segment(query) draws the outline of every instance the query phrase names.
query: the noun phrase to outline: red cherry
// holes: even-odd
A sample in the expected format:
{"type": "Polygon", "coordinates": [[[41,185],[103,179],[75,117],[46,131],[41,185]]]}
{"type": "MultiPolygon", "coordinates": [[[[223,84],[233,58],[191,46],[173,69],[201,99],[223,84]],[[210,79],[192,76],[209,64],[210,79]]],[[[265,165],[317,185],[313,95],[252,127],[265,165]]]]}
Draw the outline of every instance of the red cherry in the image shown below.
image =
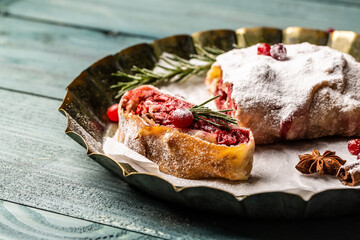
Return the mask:
{"type": "Polygon", "coordinates": [[[108,108],[107,112],[107,116],[110,120],[110,121],[114,122],[118,122],[119,121],[118,110],[119,104],[114,104],[108,108]]]}
{"type": "Polygon", "coordinates": [[[359,155],[360,153],[360,139],[353,139],[348,142],[348,148],[349,152],[353,155],[359,155]]]}
{"type": "Polygon", "coordinates": [[[257,55],[262,55],[271,56],[270,53],[271,46],[269,44],[265,43],[260,43],[257,49],[257,55]]]}
{"type": "Polygon", "coordinates": [[[284,45],[280,43],[278,44],[273,45],[270,51],[271,56],[275,59],[278,60],[285,60],[287,56],[287,51],[284,45]]]}
{"type": "Polygon", "coordinates": [[[191,111],[187,109],[178,109],[174,111],[171,116],[171,120],[173,125],[178,128],[185,128],[191,125],[193,121],[193,115],[191,111]]]}
{"type": "Polygon", "coordinates": [[[336,30],[333,28],[328,28],[327,31],[328,34],[330,34],[334,32],[336,30]]]}

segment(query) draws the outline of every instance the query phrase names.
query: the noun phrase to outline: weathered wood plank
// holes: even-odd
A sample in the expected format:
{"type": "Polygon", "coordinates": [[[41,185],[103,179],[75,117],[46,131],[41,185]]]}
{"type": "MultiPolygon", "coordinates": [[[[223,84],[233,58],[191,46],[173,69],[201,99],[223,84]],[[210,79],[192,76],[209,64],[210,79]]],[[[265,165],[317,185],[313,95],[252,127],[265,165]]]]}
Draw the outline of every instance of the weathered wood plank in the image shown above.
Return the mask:
{"type": "MultiPolygon", "coordinates": [[[[360,222],[360,216],[325,220],[273,221],[255,221],[247,219],[214,215],[210,213],[199,212],[194,209],[187,209],[154,199],[130,187],[125,183],[111,174],[85,155],[85,150],[64,134],[65,118],[57,111],[60,101],[8,91],[0,90],[0,198],[6,200],[70,216],[162,238],[175,239],[242,239],[257,238],[276,239],[280,236],[286,239],[293,239],[295,231],[299,239],[308,239],[315,236],[328,237],[351,238],[354,229],[360,222]],[[343,227],[341,232],[333,233],[327,229],[338,229],[338,225],[343,227]],[[299,229],[308,229],[308,231],[299,231],[299,229]]],[[[4,215],[0,213],[0,222],[4,215]]]]}
{"type": "MultiPolygon", "coordinates": [[[[317,238],[353,238],[355,226],[360,222],[360,216],[317,221],[313,220],[299,221],[253,221],[212,215],[178,207],[155,200],[131,188],[85,156],[85,150],[63,134],[66,119],[57,112],[60,101],[0,90],[0,198],[68,215],[159,237],[176,239],[234,239],[263,238],[272,239],[285,238],[294,239],[294,233],[298,239],[317,238]],[[340,225],[342,231],[334,232],[328,229],[339,229],[340,225]]],[[[257,0],[249,2],[206,1],[206,10],[203,2],[195,2],[188,0],[172,2],[156,0],[150,3],[143,1],[113,1],[101,2],[92,0],[88,1],[34,1],[20,1],[8,6],[10,14],[52,21],[59,21],[78,25],[102,28],[108,30],[163,36],[173,33],[187,32],[220,27],[235,28],[241,26],[268,25],[280,27],[291,25],[297,25],[320,28],[332,27],[358,31],[359,14],[356,0],[348,8],[345,1],[335,4],[332,0],[323,1],[319,3],[294,1],[274,1],[268,3],[257,0]]],[[[126,37],[109,37],[97,32],[0,17],[0,87],[60,98],[64,95],[64,87],[82,70],[99,58],[142,40],[138,38],[133,39],[126,37]]],[[[18,214],[18,208],[12,208],[11,212],[16,218],[29,222],[28,215],[18,214]]],[[[5,235],[9,228],[0,225],[0,238],[8,239],[9,234],[5,235]]],[[[61,217],[49,216],[48,220],[59,225],[61,217]]],[[[8,215],[0,214],[0,221],[7,221],[8,215]]],[[[25,227],[26,233],[40,234],[25,227]]],[[[25,235],[17,235],[23,239],[32,239],[25,235]]],[[[66,222],[71,220],[62,220],[61,225],[66,222]]],[[[5,205],[8,211],[10,205],[5,205]]]]}
{"type": "Polygon", "coordinates": [[[14,239],[25,239],[29,240],[42,239],[85,239],[121,239],[155,239],[153,237],[138,233],[128,231],[100,224],[74,218],[37,209],[9,202],[0,200],[0,239],[5,239],[9,240],[14,239]]]}
{"type": "Polygon", "coordinates": [[[289,26],[298,26],[325,29],[332,27],[336,29],[359,31],[360,13],[360,4],[356,1],[314,1],[280,0],[267,1],[259,0],[245,1],[247,0],[236,1],[224,0],[226,1],[210,0],[197,1],[187,0],[177,1],[155,0],[150,2],[145,0],[122,1],[112,0],[104,2],[93,0],[64,0],[60,1],[32,0],[18,2],[8,7],[8,12],[13,15],[23,16],[50,21],[61,22],[87,27],[94,27],[114,31],[120,31],[160,37],[178,33],[189,33],[202,30],[221,28],[235,28],[251,26],[270,26],[283,28],[289,26]]]}
{"type": "Polygon", "coordinates": [[[126,47],[137,43],[149,41],[148,39],[124,36],[107,36],[99,32],[34,22],[0,17],[0,87],[29,92],[53,97],[62,98],[65,94],[65,88],[80,72],[99,59],[107,55],[112,54],[126,47]]]}
{"type": "Polygon", "coordinates": [[[4,12],[8,6],[16,2],[17,1],[19,0],[0,0],[0,14],[3,10],[4,12]]]}

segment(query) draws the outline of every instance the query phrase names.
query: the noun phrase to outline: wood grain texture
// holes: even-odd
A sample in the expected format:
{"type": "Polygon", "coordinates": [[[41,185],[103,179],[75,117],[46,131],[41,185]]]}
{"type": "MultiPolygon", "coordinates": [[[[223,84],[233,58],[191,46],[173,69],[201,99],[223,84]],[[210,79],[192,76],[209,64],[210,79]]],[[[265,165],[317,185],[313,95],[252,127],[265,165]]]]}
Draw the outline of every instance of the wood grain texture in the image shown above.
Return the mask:
{"type": "MultiPolygon", "coordinates": [[[[274,221],[242,219],[212,214],[159,201],[132,188],[87,157],[83,148],[63,133],[65,126],[65,118],[57,111],[60,101],[8,91],[0,90],[0,198],[6,200],[33,207],[99,223],[121,228],[129,231],[138,232],[160,238],[173,239],[256,239],[260,238],[275,239],[281,236],[285,239],[294,239],[294,231],[300,239],[308,239],[312,237],[328,237],[351,238],[353,228],[360,223],[360,216],[323,220],[274,221]],[[341,226],[343,230],[336,233],[327,230],[341,226]],[[299,231],[299,229],[307,229],[307,231],[299,231]]],[[[7,216],[0,213],[1,219],[7,216]]],[[[20,213],[19,218],[27,217],[20,213]]]]}
{"type": "Polygon", "coordinates": [[[112,0],[100,2],[96,0],[61,0],[57,1],[37,0],[15,2],[7,9],[8,13],[17,16],[23,16],[50,21],[62,22],[79,26],[89,26],[109,30],[161,37],[179,33],[191,33],[196,31],[220,28],[228,28],[232,29],[251,26],[269,26],[283,28],[290,26],[312,27],[322,29],[332,28],[344,30],[360,31],[360,5],[358,1],[320,1],[278,0],[267,1],[259,0],[248,1],[244,0],[236,1],[226,0],[222,1],[214,0],[202,0],[198,1],[186,0],[178,1],[156,0],[150,1],[142,0],[122,1],[112,0]]]}
{"type": "Polygon", "coordinates": [[[12,4],[16,2],[17,1],[19,0],[0,0],[0,13],[6,10],[7,7],[12,4]]]}
{"type": "Polygon", "coordinates": [[[82,220],[33,208],[5,201],[0,200],[0,239],[5,239],[9,240],[14,239],[24,239],[28,240],[43,239],[124,239],[137,239],[139,240],[152,239],[156,238],[142,234],[128,231],[100,224],[82,220]]]}
{"type": "Polygon", "coordinates": [[[356,226],[360,224],[360,215],[343,218],[318,220],[276,221],[240,219],[201,212],[162,202],[141,193],[114,176],[86,156],[84,149],[63,133],[66,125],[65,120],[57,111],[65,92],[64,88],[83,70],[96,60],[123,48],[150,39],[125,35],[105,35],[103,30],[161,37],[176,33],[190,33],[201,30],[265,25],[283,28],[292,25],[325,29],[329,27],[359,32],[360,12],[359,2],[355,0],[328,0],[316,1],[306,0],[242,1],[190,0],[176,1],[156,0],[152,1],[138,0],[127,1],[63,0],[54,1],[42,0],[0,0],[0,10],[3,14],[0,19],[0,198],[26,205],[124,229],[128,232],[98,225],[70,218],[0,201],[0,239],[23,239],[90,238],[109,238],[111,233],[122,239],[144,238],[138,232],[158,238],[177,239],[280,239],[311,239],[320,238],[336,239],[354,238],[356,226]],[[84,237],[78,235],[83,229],[94,230],[84,237]],[[33,96],[29,94],[38,94],[56,99],[33,96]],[[64,230],[66,234],[59,234],[64,230]]]}
{"type": "Polygon", "coordinates": [[[107,36],[99,32],[47,24],[14,19],[0,16],[0,87],[48,96],[55,97],[61,99],[65,94],[65,87],[82,71],[97,60],[110,54],[113,54],[127,46],[142,42],[147,42],[150,40],[141,38],[122,36],[107,36]]]}

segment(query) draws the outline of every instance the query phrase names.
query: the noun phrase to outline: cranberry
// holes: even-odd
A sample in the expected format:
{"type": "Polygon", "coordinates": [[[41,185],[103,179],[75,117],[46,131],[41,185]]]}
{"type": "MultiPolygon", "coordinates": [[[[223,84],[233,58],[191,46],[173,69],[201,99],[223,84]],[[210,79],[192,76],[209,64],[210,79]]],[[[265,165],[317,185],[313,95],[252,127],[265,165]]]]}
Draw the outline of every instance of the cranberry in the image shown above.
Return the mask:
{"type": "Polygon", "coordinates": [[[359,155],[360,153],[360,139],[353,139],[348,142],[348,148],[349,152],[353,155],[359,155]]]}
{"type": "Polygon", "coordinates": [[[114,122],[118,122],[119,121],[118,110],[119,104],[114,104],[108,108],[107,112],[107,116],[110,120],[114,122]]]}
{"type": "Polygon", "coordinates": [[[270,53],[271,46],[269,44],[265,43],[260,43],[257,49],[257,55],[262,55],[271,56],[270,53]]]}
{"type": "Polygon", "coordinates": [[[360,160],[360,153],[357,157],[357,160],[360,160]]]}
{"type": "Polygon", "coordinates": [[[330,34],[334,32],[336,30],[333,28],[328,28],[327,31],[328,34],[330,34]]]}
{"type": "Polygon", "coordinates": [[[271,56],[275,59],[278,60],[285,60],[287,56],[287,51],[284,45],[280,43],[278,44],[273,45],[270,51],[271,56]]]}
{"type": "Polygon", "coordinates": [[[176,127],[180,128],[184,128],[188,127],[192,124],[193,120],[193,115],[191,111],[187,109],[177,109],[172,113],[171,118],[172,124],[176,127]]]}

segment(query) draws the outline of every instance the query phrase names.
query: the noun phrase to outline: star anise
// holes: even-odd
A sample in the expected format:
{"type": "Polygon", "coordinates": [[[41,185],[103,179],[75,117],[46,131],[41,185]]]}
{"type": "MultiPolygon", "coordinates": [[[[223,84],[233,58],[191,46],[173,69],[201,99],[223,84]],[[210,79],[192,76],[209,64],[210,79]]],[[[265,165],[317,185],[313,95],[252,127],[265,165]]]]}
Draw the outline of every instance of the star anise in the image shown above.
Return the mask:
{"type": "Polygon", "coordinates": [[[321,176],[325,174],[333,175],[337,175],[336,174],[340,167],[346,163],[346,160],[344,160],[335,154],[335,152],[331,151],[327,151],[322,155],[321,156],[318,150],[314,150],[313,149],[312,154],[307,154],[299,155],[299,159],[300,159],[299,163],[297,164],[295,168],[299,171],[304,174],[311,174],[316,172],[321,176]]]}

